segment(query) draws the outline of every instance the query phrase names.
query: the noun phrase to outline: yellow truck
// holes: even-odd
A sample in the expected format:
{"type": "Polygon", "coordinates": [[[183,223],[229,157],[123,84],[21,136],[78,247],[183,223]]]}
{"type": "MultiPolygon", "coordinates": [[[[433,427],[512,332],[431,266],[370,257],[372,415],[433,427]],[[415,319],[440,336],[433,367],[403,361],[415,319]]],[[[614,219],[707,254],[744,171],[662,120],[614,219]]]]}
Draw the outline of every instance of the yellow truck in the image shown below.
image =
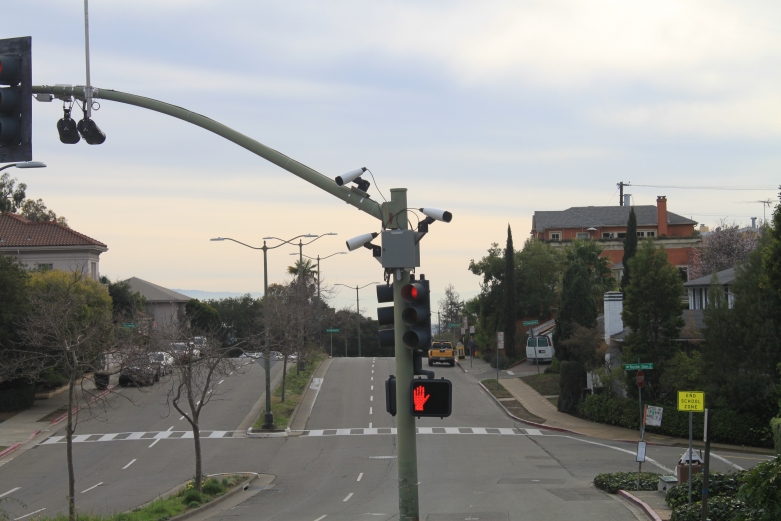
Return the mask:
{"type": "Polygon", "coordinates": [[[432,367],[434,363],[446,363],[453,367],[455,366],[455,354],[451,342],[436,341],[432,343],[432,347],[428,352],[428,365],[432,367]]]}

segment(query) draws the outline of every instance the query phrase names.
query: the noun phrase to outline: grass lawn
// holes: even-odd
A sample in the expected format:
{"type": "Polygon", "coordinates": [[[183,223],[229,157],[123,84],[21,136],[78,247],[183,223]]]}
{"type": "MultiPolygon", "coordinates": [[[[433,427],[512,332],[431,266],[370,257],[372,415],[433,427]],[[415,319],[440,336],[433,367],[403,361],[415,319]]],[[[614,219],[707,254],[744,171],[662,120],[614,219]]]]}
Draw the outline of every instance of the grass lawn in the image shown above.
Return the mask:
{"type": "MultiPolygon", "coordinates": [[[[545,423],[546,419],[538,417],[529,412],[521,403],[514,399],[512,400],[502,400],[501,403],[504,408],[513,415],[519,418],[537,423],[545,423]]],[[[512,398],[512,394],[507,391],[501,384],[501,381],[497,387],[496,379],[488,379],[481,382],[495,397],[500,399],[507,398],[512,398]]]]}
{"type": "Polygon", "coordinates": [[[497,387],[497,379],[486,379],[481,382],[495,397],[500,398],[511,398],[513,394],[509,393],[500,383],[497,387]]]}
{"type": "MultiPolygon", "coordinates": [[[[297,374],[295,369],[291,370],[286,377],[286,385],[285,402],[281,401],[281,393],[282,389],[280,385],[272,395],[272,412],[274,416],[274,422],[278,427],[283,428],[288,426],[291,416],[303,397],[308,383],[314,372],[326,355],[318,354],[307,361],[307,365],[306,369],[297,374]]],[[[260,429],[263,425],[265,410],[264,408],[252,429],[260,429]]]]}
{"type": "Polygon", "coordinates": [[[522,376],[521,379],[541,395],[545,396],[558,395],[560,391],[559,386],[559,374],[541,374],[537,375],[522,376]]]}

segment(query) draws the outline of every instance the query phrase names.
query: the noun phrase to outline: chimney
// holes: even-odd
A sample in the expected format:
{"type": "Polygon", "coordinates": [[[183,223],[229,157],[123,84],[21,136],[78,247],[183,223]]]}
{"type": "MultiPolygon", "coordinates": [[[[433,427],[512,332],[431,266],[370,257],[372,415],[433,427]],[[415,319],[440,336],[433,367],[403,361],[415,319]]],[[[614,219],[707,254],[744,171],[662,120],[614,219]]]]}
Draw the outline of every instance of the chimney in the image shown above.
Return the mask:
{"type": "Polygon", "coordinates": [[[666,196],[657,196],[657,219],[658,223],[657,236],[667,235],[668,231],[667,205],[667,201],[666,196]]]}
{"type": "Polygon", "coordinates": [[[629,207],[630,205],[631,207],[631,194],[624,194],[624,201],[623,206],[629,207]]]}
{"type": "Polygon", "coordinates": [[[624,328],[621,315],[623,308],[623,294],[620,292],[606,292],[604,295],[604,325],[605,343],[609,346],[611,336],[621,332],[624,328]]]}
{"type": "Polygon", "coordinates": [[[756,228],[756,222],[757,218],[755,217],[751,217],[751,226],[752,228],[756,228]]]}

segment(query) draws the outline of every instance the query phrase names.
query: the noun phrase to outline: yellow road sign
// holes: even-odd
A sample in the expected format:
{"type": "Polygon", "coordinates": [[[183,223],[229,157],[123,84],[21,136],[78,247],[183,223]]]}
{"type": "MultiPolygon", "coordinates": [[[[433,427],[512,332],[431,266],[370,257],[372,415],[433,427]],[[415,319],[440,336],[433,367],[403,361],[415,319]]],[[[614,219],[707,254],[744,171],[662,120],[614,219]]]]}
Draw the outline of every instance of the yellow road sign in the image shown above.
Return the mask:
{"type": "Polygon", "coordinates": [[[678,410],[688,412],[704,412],[704,392],[700,391],[678,391],[678,410]]]}

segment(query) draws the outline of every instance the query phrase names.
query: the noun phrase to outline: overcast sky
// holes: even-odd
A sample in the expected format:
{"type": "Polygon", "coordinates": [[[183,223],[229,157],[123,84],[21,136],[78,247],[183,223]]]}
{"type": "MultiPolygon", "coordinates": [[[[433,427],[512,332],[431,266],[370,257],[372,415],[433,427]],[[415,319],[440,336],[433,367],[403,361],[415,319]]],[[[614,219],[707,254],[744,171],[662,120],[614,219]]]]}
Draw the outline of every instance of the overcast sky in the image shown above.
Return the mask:
{"type": "MultiPolygon", "coordinates": [[[[771,188],[781,182],[781,4],[770,2],[483,1],[410,1],[90,0],[92,85],[157,98],[209,116],[331,177],[362,165],[371,169],[386,198],[390,188],[407,187],[410,207],[432,206],[453,212],[451,224],[435,223],[422,243],[422,266],[437,300],[449,282],[465,298],[477,294],[480,280],[468,271],[469,260],[482,257],[493,241],[503,245],[509,223],[518,249],[529,235],[533,211],[618,204],[616,182],[661,186],[771,188]]],[[[195,126],[149,111],[105,101],[93,117],[108,136],[103,146],[61,145],[54,125],[62,114],[60,103],[34,103],[34,157],[49,164],[48,169],[11,172],[29,185],[28,196],[42,199],[75,229],[108,244],[110,250],[101,256],[101,272],[115,279],[135,276],[171,288],[242,292],[262,292],[262,253],[226,242],[210,242],[209,237],[224,236],[261,246],[263,237],[338,232],[303,249],[305,254],[325,256],[343,249],[346,238],[379,229],[379,222],[256,156],[195,126]]],[[[27,0],[3,4],[4,37],[32,36],[35,84],[85,84],[83,0],[27,0]]],[[[667,195],[669,210],[710,225],[725,217],[745,223],[764,214],[760,200],[776,197],[777,190],[691,190],[637,186],[629,190],[636,205],[655,204],[656,195],[667,195]]],[[[364,249],[321,262],[324,283],[364,284],[382,279],[381,267],[364,249]]],[[[283,247],[269,253],[269,280],[282,282],[298,248],[283,247]]],[[[338,307],[355,306],[355,292],[340,287],[332,302],[338,307]]],[[[361,291],[363,311],[375,316],[376,297],[371,287],[361,291]]],[[[381,199],[372,182],[371,196],[381,199]]]]}

